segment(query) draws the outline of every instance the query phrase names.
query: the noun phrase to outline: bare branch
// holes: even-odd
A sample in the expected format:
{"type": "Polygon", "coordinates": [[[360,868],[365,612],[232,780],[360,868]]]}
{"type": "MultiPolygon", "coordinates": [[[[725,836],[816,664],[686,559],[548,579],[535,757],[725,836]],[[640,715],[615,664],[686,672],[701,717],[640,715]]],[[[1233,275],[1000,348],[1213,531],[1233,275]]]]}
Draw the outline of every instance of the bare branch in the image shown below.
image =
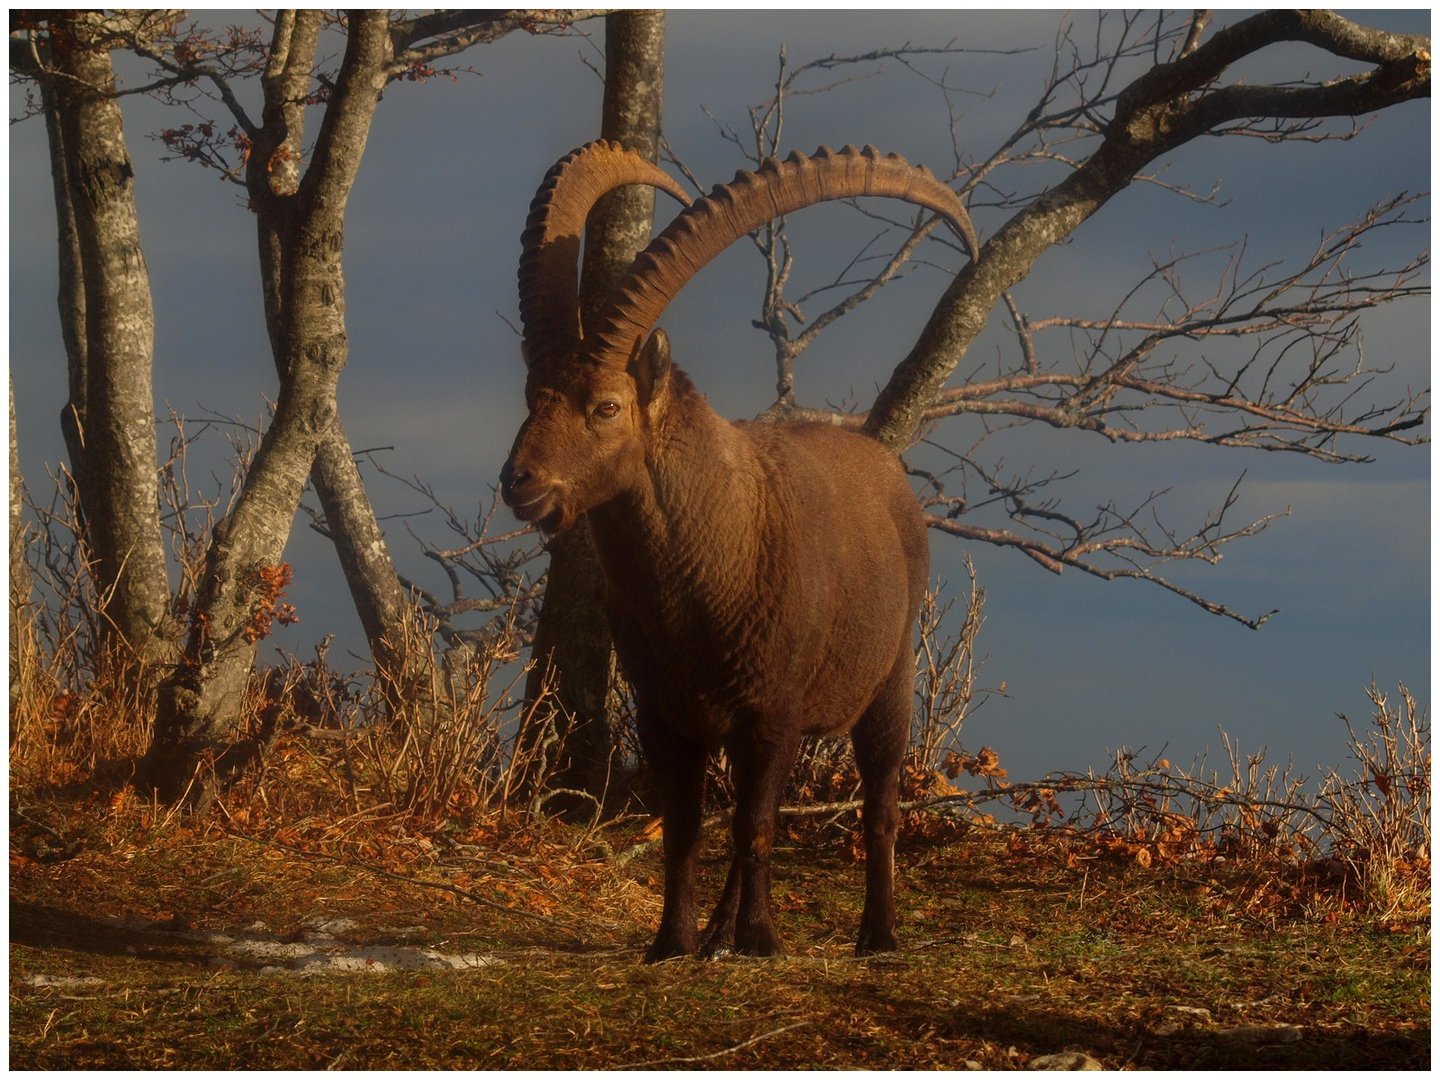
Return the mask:
{"type": "MultiPolygon", "coordinates": [[[[1150,567],[1103,567],[1084,556],[1100,550],[1116,552],[1135,544],[1116,541],[1087,545],[1087,551],[1081,553],[1007,530],[971,526],[952,519],[931,514],[926,516],[926,523],[930,527],[964,539],[1015,548],[1057,575],[1067,566],[1104,580],[1130,579],[1141,580],[1157,585],[1191,602],[1209,613],[1231,619],[1255,630],[1279,612],[1273,610],[1257,616],[1245,615],[1215,601],[1208,599],[1161,576],[1150,567]]],[[[1259,519],[1251,525],[1210,542],[1216,544],[1258,534],[1276,518],[1286,515],[1276,514],[1259,519]]],[[[1156,559],[1180,558],[1184,556],[1156,553],[1156,559]]]]}
{"type": "Polygon", "coordinates": [[[428,68],[436,61],[457,54],[477,44],[488,44],[519,29],[532,34],[569,31],[574,23],[603,15],[604,9],[567,10],[522,9],[488,11],[444,10],[392,22],[390,31],[394,58],[385,71],[390,80],[405,77],[427,77],[435,73],[428,68]]]}

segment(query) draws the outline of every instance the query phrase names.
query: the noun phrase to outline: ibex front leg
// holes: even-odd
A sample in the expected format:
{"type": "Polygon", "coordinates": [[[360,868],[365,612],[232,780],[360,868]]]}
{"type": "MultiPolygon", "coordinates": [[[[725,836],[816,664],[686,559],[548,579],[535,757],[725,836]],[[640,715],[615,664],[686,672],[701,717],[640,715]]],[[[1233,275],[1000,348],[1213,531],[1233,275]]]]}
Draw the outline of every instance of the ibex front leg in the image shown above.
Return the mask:
{"type": "Polygon", "coordinates": [[[694,883],[699,845],[705,771],[708,754],[703,746],[678,736],[660,722],[641,720],[638,726],[648,765],[662,795],[664,862],[664,899],[660,925],[655,940],[645,954],[646,963],[694,954],[697,949],[694,883]]]}

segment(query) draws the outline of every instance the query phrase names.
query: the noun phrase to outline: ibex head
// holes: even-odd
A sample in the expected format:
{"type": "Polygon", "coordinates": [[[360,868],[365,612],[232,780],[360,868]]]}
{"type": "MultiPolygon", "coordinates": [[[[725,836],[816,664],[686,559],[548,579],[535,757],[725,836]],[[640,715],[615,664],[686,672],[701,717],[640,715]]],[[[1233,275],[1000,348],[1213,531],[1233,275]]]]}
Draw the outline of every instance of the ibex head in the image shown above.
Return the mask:
{"type": "Polygon", "coordinates": [[[684,190],[668,174],[618,145],[598,141],[570,153],[550,170],[532,202],[519,270],[523,349],[529,372],[526,389],[528,414],[501,474],[501,494],[518,517],[552,533],[565,530],[584,512],[611,500],[643,479],[655,434],[664,424],[673,386],[685,377],[671,367],[668,339],[654,324],[668,303],[703,266],[737,239],[770,219],[822,201],[872,194],[899,198],[936,211],[950,220],[973,256],[979,248],[967,212],[956,194],[927,171],[869,147],[766,160],[756,172],[743,172],[690,205],[635,259],[601,316],[581,332],[576,268],[585,219],[598,198],[613,188],[634,183],[650,184],[686,201],[684,190]]]}
{"type": "Polygon", "coordinates": [[[551,535],[567,529],[583,512],[611,500],[643,479],[651,433],[661,422],[671,376],[668,338],[658,328],[637,352],[632,363],[622,366],[601,366],[581,360],[568,367],[531,367],[526,390],[529,412],[500,475],[502,495],[520,520],[534,522],[551,535]]]}

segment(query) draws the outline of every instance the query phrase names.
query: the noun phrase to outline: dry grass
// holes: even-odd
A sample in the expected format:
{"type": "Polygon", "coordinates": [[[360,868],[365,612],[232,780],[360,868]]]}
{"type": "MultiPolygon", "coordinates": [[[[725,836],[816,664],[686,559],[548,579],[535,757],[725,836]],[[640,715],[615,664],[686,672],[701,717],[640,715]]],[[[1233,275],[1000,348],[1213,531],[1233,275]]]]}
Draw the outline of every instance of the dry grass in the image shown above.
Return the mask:
{"type": "Polygon", "coordinates": [[[12,609],[12,642],[18,663],[10,678],[10,780],[12,789],[34,794],[64,793],[75,785],[94,781],[114,786],[127,780],[129,765],[145,750],[148,737],[146,719],[153,711],[154,674],[138,664],[131,652],[101,628],[99,615],[78,615],[95,610],[89,600],[77,589],[48,609],[34,604],[12,609]]]}
{"type": "Polygon", "coordinates": [[[960,734],[966,718],[989,698],[991,691],[981,690],[976,684],[982,661],[974,649],[984,620],[985,591],[979,585],[972,560],[966,554],[963,563],[969,581],[957,630],[947,633],[957,620],[953,610],[958,598],[945,598],[943,582],[927,593],[922,601],[916,657],[916,701],[911,740],[911,759],[920,766],[933,769],[939,767],[949,753],[960,751],[960,734]]]}
{"type": "MultiPolygon", "coordinates": [[[[1112,863],[1067,864],[1064,847],[1041,842],[1017,851],[1005,831],[979,828],[939,846],[913,840],[900,849],[902,951],[866,961],[850,957],[863,873],[845,845],[784,844],[776,879],[777,918],[793,954],[784,960],[681,961],[650,967],[638,962],[658,911],[658,854],[648,850],[620,869],[608,852],[634,846],[641,822],[589,830],[553,824],[510,833],[395,834],[380,821],[335,843],[271,827],[245,833],[211,823],[151,822],[143,806],[115,809],[106,839],[59,863],[27,863],[12,871],[11,1066],[46,1068],[609,1068],[613,1067],[848,1068],[1018,1068],[1055,1052],[1079,1052],[1110,1068],[1419,1068],[1429,1064],[1429,928],[1257,918],[1246,909],[1238,866],[1199,874],[1181,868],[1112,863]],[[256,970],[195,933],[267,925],[278,940],[295,941],[315,916],[354,919],[347,943],[414,942],[493,958],[493,965],[464,972],[430,971],[300,977],[256,970]]],[[[710,833],[701,882],[712,896],[724,872],[723,829],[710,833]]]]}

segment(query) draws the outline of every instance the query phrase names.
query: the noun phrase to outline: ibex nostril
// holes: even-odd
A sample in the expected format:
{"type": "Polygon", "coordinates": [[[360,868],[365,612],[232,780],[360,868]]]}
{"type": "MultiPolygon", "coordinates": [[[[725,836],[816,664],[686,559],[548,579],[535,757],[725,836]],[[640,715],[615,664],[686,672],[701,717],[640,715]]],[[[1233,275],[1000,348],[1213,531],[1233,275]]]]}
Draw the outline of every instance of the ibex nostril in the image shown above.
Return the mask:
{"type": "Polygon", "coordinates": [[[523,470],[516,470],[511,462],[507,460],[502,467],[499,475],[502,496],[507,502],[512,500],[516,487],[524,483],[529,477],[529,473],[523,470]]]}

